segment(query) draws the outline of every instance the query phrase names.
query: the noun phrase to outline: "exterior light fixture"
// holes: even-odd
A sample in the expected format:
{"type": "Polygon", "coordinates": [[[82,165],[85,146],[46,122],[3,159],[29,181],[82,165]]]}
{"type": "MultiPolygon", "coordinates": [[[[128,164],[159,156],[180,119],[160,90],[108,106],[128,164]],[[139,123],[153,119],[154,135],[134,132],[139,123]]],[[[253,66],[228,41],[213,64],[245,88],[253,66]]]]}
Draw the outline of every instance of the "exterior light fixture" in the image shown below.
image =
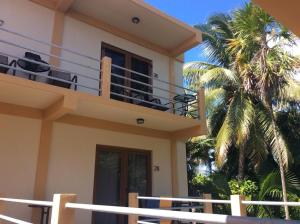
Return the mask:
{"type": "Polygon", "coordinates": [[[137,118],[136,121],[138,125],[141,125],[145,123],[145,120],[142,118],[137,118]]]}
{"type": "Polygon", "coordinates": [[[4,22],[3,20],[0,20],[0,26],[3,26],[4,22]]]}
{"type": "Polygon", "coordinates": [[[140,18],[136,17],[133,17],[132,19],[132,23],[135,24],[139,24],[140,22],[140,18]]]}

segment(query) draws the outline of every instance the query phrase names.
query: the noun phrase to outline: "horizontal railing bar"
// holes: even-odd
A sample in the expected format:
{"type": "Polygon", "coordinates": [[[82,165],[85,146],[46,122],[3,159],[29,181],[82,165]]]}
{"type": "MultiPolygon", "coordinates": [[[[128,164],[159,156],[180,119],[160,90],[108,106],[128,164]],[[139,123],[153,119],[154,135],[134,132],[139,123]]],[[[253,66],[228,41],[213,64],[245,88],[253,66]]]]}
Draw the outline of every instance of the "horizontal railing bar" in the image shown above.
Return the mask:
{"type": "MultiPolygon", "coordinates": [[[[132,73],[142,76],[151,80],[153,79],[152,77],[147,75],[148,74],[145,74],[135,71],[132,70],[115,64],[112,64],[113,69],[114,68],[117,68],[122,70],[127,71],[131,73],[132,73]]],[[[156,79],[158,80],[157,77],[156,79]]]]}
{"type": "Polygon", "coordinates": [[[29,222],[28,222],[13,218],[8,216],[2,215],[0,213],[0,220],[4,220],[12,223],[21,224],[33,224],[29,222]]]}
{"type": "MultiPolygon", "coordinates": [[[[195,104],[195,103],[191,104],[188,104],[184,106],[178,107],[176,108],[174,105],[174,109],[179,110],[186,109],[184,108],[189,107],[195,104]]],[[[190,112],[190,111],[191,110],[187,111],[190,112]]],[[[175,100],[175,102],[176,102],[176,101],[175,100]]],[[[178,103],[178,102],[177,101],[177,103],[178,103]]],[[[197,109],[196,110],[197,112],[197,109]]]]}
{"type": "Polygon", "coordinates": [[[196,93],[198,93],[194,90],[190,89],[174,84],[171,83],[167,81],[159,79],[160,78],[151,77],[146,74],[145,74],[138,72],[134,71],[130,69],[125,68],[121,66],[115,65],[117,64],[112,64],[112,68],[113,67],[127,71],[132,73],[137,74],[141,76],[145,77],[149,79],[154,80],[170,85],[174,86],[181,89],[190,91],[196,93]]]}
{"type": "Polygon", "coordinates": [[[174,101],[176,100],[173,101],[178,104],[181,103],[186,105],[178,107],[178,109],[182,109],[188,107],[190,107],[196,104],[198,104],[198,102],[197,101],[193,102],[194,101],[190,102],[186,103],[186,104],[182,102],[178,101],[174,101]]]}
{"type": "Polygon", "coordinates": [[[278,206],[283,206],[288,205],[286,206],[296,207],[300,206],[300,202],[287,202],[271,201],[242,201],[242,204],[249,205],[261,205],[278,206]]]}
{"type": "Polygon", "coordinates": [[[157,98],[166,100],[172,102],[172,103],[176,101],[172,100],[169,100],[171,99],[165,97],[156,95],[150,92],[144,92],[146,91],[136,89],[128,86],[117,84],[112,82],[111,85],[112,85],[123,88],[138,92],[144,94],[148,94],[146,95],[152,96],[157,98]]]}
{"type": "Polygon", "coordinates": [[[158,200],[169,201],[186,202],[190,202],[207,203],[224,204],[229,204],[232,202],[229,200],[220,200],[202,199],[195,199],[183,198],[179,198],[161,197],[151,197],[139,196],[136,198],[144,200],[158,200]]]}
{"type": "Polygon", "coordinates": [[[52,47],[52,46],[63,50],[70,53],[83,57],[99,62],[100,62],[100,60],[96,58],[80,53],[73,50],[71,50],[67,48],[62,47],[61,45],[56,45],[58,44],[51,43],[44,41],[35,39],[26,35],[18,33],[2,27],[0,25],[0,30],[13,34],[17,36],[23,37],[23,38],[37,42],[43,44],[47,45],[52,47]]]}
{"type": "MultiPolygon", "coordinates": [[[[137,221],[137,223],[142,224],[156,224],[158,223],[154,223],[146,221],[137,221]]],[[[159,221],[158,219],[157,221],[159,221]]]]}
{"type": "Polygon", "coordinates": [[[29,62],[44,66],[49,66],[47,67],[53,68],[62,72],[70,73],[74,75],[76,75],[80,77],[82,77],[93,80],[97,81],[101,81],[100,79],[94,78],[86,75],[80,74],[82,73],[73,72],[69,71],[53,65],[49,64],[47,64],[33,60],[23,57],[16,56],[2,52],[0,52],[0,54],[5,55],[3,56],[11,57],[17,59],[19,59],[29,62]]]}
{"type": "Polygon", "coordinates": [[[259,223],[270,224],[299,224],[298,221],[287,220],[271,219],[264,218],[244,217],[233,216],[216,214],[200,213],[196,213],[177,211],[171,211],[155,209],[135,208],[115,206],[94,205],[86,204],[70,203],[66,203],[65,207],[67,208],[80,209],[90,211],[109,213],[115,214],[128,215],[135,215],[148,217],[153,218],[158,218],[163,219],[183,221],[194,222],[214,223],[225,224],[255,224],[259,223]]]}
{"type": "MultiPolygon", "coordinates": [[[[116,92],[111,92],[111,94],[117,96],[126,98],[139,101],[147,103],[152,105],[161,107],[165,106],[165,107],[169,108],[168,110],[172,109],[171,108],[167,107],[168,106],[162,104],[158,104],[148,101],[132,97],[121,94],[115,93],[116,92]]],[[[142,105],[137,105],[140,106],[142,105]]],[[[133,105],[135,105],[134,103],[133,105]]]]}
{"type": "Polygon", "coordinates": [[[64,82],[72,85],[72,84],[74,85],[83,87],[88,89],[95,90],[99,92],[101,90],[99,89],[95,89],[97,88],[90,87],[80,84],[66,80],[50,76],[39,73],[28,71],[21,68],[13,67],[14,66],[9,66],[1,64],[1,67],[3,67],[15,70],[16,71],[25,72],[23,73],[34,75],[41,77],[47,78],[50,79],[64,82]]]}
{"type": "Polygon", "coordinates": [[[21,49],[37,53],[43,55],[56,58],[60,60],[60,61],[64,61],[68,63],[76,65],[89,69],[99,72],[100,72],[100,69],[98,69],[85,65],[65,59],[61,57],[50,53],[46,53],[36,50],[35,50],[16,44],[0,39],[0,42],[19,48],[21,48],[21,49]]]}
{"type": "Polygon", "coordinates": [[[188,209],[199,208],[203,208],[203,206],[183,206],[181,207],[165,207],[167,208],[163,207],[165,208],[159,208],[162,210],[169,210],[184,209],[188,209]]]}
{"type": "Polygon", "coordinates": [[[54,202],[49,201],[45,201],[31,200],[20,199],[8,198],[0,198],[0,201],[6,202],[10,202],[22,204],[38,205],[45,206],[49,206],[51,207],[53,203],[54,202]]]}
{"type": "Polygon", "coordinates": [[[145,219],[139,221],[151,222],[155,222],[161,220],[159,218],[157,219],[145,219]]]}
{"type": "Polygon", "coordinates": [[[113,73],[111,73],[111,75],[122,79],[131,81],[142,85],[150,87],[154,89],[156,89],[167,92],[167,93],[171,93],[177,95],[178,93],[167,90],[156,86],[152,85],[136,80],[126,77],[113,73]]]}

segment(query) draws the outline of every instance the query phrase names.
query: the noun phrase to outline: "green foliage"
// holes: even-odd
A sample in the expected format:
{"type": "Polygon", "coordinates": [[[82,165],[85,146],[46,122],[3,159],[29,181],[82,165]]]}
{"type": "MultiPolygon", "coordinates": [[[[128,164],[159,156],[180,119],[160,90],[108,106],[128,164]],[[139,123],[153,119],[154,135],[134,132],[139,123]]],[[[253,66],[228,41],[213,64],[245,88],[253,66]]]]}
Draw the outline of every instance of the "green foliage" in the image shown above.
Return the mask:
{"type": "Polygon", "coordinates": [[[235,194],[242,195],[243,195],[250,199],[256,196],[258,192],[258,188],[257,183],[248,179],[240,180],[232,179],[234,180],[230,180],[228,184],[229,184],[230,190],[232,195],[237,195],[235,194]]]}

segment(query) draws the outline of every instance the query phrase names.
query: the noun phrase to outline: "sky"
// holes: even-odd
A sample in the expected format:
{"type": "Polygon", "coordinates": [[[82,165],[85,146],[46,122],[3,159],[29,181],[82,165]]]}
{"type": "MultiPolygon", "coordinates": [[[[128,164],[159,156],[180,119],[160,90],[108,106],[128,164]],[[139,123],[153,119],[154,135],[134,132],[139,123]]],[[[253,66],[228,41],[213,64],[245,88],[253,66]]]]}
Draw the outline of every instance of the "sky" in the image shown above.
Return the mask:
{"type": "MultiPolygon", "coordinates": [[[[172,16],[192,26],[198,24],[204,23],[210,15],[221,12],[228,13],[231,11],[244,5],[247,0],[210,0],[206,1],[200,0],[144,0],[146,2],[171,16],[172,16]]],[[[185,53],[185,61],[187,62],[194,61],[205,60],[205,57],[201,54],[201,50],[197,47],[185,53]]]]}

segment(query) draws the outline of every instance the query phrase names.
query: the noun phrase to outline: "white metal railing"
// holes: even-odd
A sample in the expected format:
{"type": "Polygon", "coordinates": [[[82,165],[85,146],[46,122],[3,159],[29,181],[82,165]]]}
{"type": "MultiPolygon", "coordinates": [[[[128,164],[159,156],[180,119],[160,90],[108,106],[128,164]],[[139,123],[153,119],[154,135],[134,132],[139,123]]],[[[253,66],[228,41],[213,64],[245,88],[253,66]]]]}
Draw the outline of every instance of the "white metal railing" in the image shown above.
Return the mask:
{"type": "Polygon", "coordinates": [[[20,220],[20,219],[13,218],[8,216],[2,215],[0,213],[0,220],[2,220],[7,221],[11,223],[22,224],[32,224],[32,223],[20,220]]]}
{"type": "Polygon", "coordinates": [[[0,64],[1,67],[8,69],[7,73],[18,76],[24,77],[24,75],[33,76],[35,81],[43,82],[56,81],[62,82],[68,84],[76,90],[82,91],[98,95],[108,95],[112,98],[126,101],[126,102],[154,109],[194,118],[205,117],[204,113],[199,112],[199,105],[200,101],[198,92],[167,81],[155,76],[157,74],[146,74],[110,63],[108,69],[104,68],[103,60],[76,51],[68,48],[31,37],[7,28],[0,25],[0,34],[6,34],[0,36],[0,44],[4,46],[0,51],[0,55],[5,56],[13,62],[12,64],[0,64]],[[36,72],[21,68],[17,62],[20,60],[36,65],[47,66],[51,70],[67,73],[74,77],[74,80],[68,80],[58,77],[51,76],[46,72],[36,72]],[[26,51],[57,60],[64,64],[58,65],[46,64],[41,61],[37,61],[23,57],[26,51]],[[45,46],[55,48],[67,53],[69,56],[59,56],[44,50],[45,46]],[[193,99],[186,102],[180,100],[176,100],[175,96],[184,95],[192,96],[193,99]],[[126,77],[121,74],[117,74],[116,69],[132,75],[126,77]],[[142,81],[137,77],[149,79],[149,83],[142,81]],[[109,94],[103,93],[103,87],[106,91],[109,85],[109,94]],[[124,81],[120,83],[113,81],[113,78],[124,81]],[[109,82],[106,82],[100,77],[104,77],[109,82]],[[41,50],[34,46],[42,46],[41,50]],[[114,91],[115,87],[122,91],[114,91]],[[132,85],[126,85],[129,81],[132,85]]]}
{"type": "MultiPolygon", "coordinates": [[[[46,206],[52,207],[51,220],[51,224],[61,224],[66,223],[70,224],[75,223],[75,211],[80,210],[123,215],[128,215],[128,224],[134,224],[138,223],[143,224],[151,224],[158,221],[171,220],[190,222],[229,224],[255,224],[259,223],[270,224],[299,224],[300,222],[295,220],[285,220],[273,219],[236,216],[225,215],[204,213],[194,213],[183,211],[177,211],[167,210],[160,208],[155,209],[143,208],[137,208],[138,204],[131,206],[132,201],[129,201],[129,207],[98,205],[76,203],[76,195],[72,194],[55,194],[52,201],[42,201],[18,199],[6,198],[0,198],[0,222],[3,220],[13,223],[22,224],[30,224],[32,223],[4,215],[3,211],[6,206],[5,202],[10,202],[22,204],[26,204],[46,206]],[[138,216],[150,218],[149,219],[139,220],[138,216]]],[[[189,198],[149,197],[138,196],[133,198],[132,195],[138,195],[135,193],[130,193],[129,199],[144,200],[176,201],[205,203],[219,203],[223,202],[228,204],[229,200],[214,200],[189,198]]],[[[263,205],[283,205],[287,203],[279,202],[264,202],[256,201],[250,204],[263,205]]],[[[289,202],[288,206],[299,206],[300,202],[289,202]]],[[[231,203],[233,207],[237,208],[237,205],[232,204],[238,202],[234,200],[230,200],[231,203]]],[[[244,204],[249,204],[249,201],[240,201],[244,204]]]]}
{"type": "Polygon", "coordinates": [[[188,202],[203,203],[207,203],[224,204],[229,204],[232,202],[229,200],[220,200],[204,199],[186,198],[179,198],[161,197],[152,197],[138,196],[137,199],[146,200],[152,200],[165,201],[182,202],[188,202]]]}

